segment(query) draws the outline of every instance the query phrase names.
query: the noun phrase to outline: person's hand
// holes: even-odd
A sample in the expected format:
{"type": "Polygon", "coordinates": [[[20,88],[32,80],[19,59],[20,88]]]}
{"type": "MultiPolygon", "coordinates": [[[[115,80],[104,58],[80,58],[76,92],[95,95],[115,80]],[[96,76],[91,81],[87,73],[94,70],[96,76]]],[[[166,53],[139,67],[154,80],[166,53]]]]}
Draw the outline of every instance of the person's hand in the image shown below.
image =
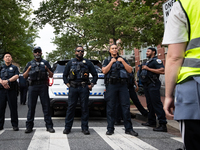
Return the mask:
{"type": "Polygon", "coordinates": [[[89,90],[92,90],[92,85],[88,85],[89,90]]]}
{"type": "Polygon", "coordinates": [[[117,60],[117,61],[122,62],[125,60],[123,58],[119,57],[117,60]]]}
{"type": "Polygon", "coordinates": [[[136,92],[138,92],[139,88],[140,87],[136,86],[135,91],[136,92]]]}
{"type": "Polygon", "coordinates": [[[70,85],[70,84],[68,83],[66,84],[69,89],[70,85]]]}
{"type": "Polygon", "coordinates": [[[113,58],[111,60],[112,63],[116,62],[116,60],[117,59],[113,58]]]}
{"type": "Polygon", "coordinates": [[[169,117],[169,119],[173,119],[174,117],[174,116],[173,112],[175,108],[174,103],[174,98],[172,97],[168,97],[170,98],[166,97],[164,103],[164,107],[163,108],[167,117],[169,117]]]}
{"type": "Polygon", "coordinates": [[[143,64],[142,69],[148,70],[149,67],[145,65],[144,66],[143,64]]]}
{"type": "Polygon", "coordinates": [[[2,84],[5,89],[9,89],[10,87],[7,80],[2,80],[2,84]]]}

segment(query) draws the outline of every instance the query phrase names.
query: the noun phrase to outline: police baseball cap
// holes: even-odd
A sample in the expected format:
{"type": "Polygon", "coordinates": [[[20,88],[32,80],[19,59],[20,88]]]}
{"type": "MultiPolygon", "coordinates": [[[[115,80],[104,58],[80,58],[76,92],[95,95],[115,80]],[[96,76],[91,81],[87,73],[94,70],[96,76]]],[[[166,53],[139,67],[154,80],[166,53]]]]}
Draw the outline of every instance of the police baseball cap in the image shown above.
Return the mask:
{"type": "Polygon", "coordinates": [[[155,56],[157,53],[157,52],[155,48],[149,47],[151,48],[147,48],[153,51],[155,51],[155,56]]]}
{"type": "Polygon", "coordinates": [[[33,52],[35,53],[39,52],[40,54],[42,50],[41,47],[37,46],[38,47],[34,47],[33,52]]]}

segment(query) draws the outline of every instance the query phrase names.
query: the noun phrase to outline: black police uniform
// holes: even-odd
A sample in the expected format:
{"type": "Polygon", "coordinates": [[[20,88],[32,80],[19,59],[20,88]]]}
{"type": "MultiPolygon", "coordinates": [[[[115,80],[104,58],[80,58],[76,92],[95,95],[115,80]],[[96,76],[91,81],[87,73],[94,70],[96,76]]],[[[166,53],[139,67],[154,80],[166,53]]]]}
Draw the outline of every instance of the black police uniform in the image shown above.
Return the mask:
{"type": "Polygon", "coordinates": [[[22,74],[20,74],[19,77],[19,81],[20,95],[20,104],[26,105],[24,104],[26,104],[27,94],[28,88],[27,79],[24,78],[22,74]]]}
{"type": "MultiPolygon", "coordinates": [[[[11,123],[13,127],[18,127],[18,120],[17,103],[17,81],[13,81],[15,82],[9,82],[10,89],[4,89],[4,88],[0,83],[0,129],[3,129],[5,117],[5,111],[7,103],[8,100],[8,104],[10,109],[11,121],[11,123]]],[[[8,66],[4,65],[3,66],[0,74],[0,78],[3,80],[5,80],[9,79],[15,75],[19,75],[19,72],[17,67],[11,64],[11,65],[8,66]]]]}
{"type": "MultiPolygon", "coordinates": [[[[147,107],[149,111],[148,116],[148,123],[151,125],[156,125],[156,118],[155,114],[157,115],[159,122],[160,125],[166,125],[167,123],[164,110],[163,109],[163,105],[160,98],[160,91],[161,83],[159,79],[159,74],[156,74],[154,73],[140,68],[140,75],[141,79],[144,89],[144,91],[147,103],[147,107]]],[[[161,60],[156,57],[153,57],[147,61],[145,65],[146,65],[150,68],[156,69],[163,68],[164,68],[164,66],[161,60]]]]}
{"type": "Polygon", "coordinates": [[[45,65],[48,67],[51,72],[53,72],[53,71],[50,65],[46,60],[42,59],[39,61],[38,62],[34,59],[35,60],[30,61],[26,66],[24,71],[25,73],[29,66],[31,66],[29,73],[30,80],[28,90],[28,111],[26,124],[26,128],[28,129],[32,129],[34,125],[34,122],[35,110],[37,102],[38,96],[40,96],[40,100],[41,102],[44,115],[44,119],[46,123],[46,128],[53,128],[53,125],[50,113],[50,101],[48,91],[48,77],[47,72],[45,69],[45,65]]]}
{"type": "Polygon", "coordinates": [[[145,109],[144,108],[141,104],[135,91],[135,86],[134,88],[135,83],[135,80],[133,72],[129,74],[129,80],[128,85],[129,93],[130,97],[134,104],[143,116],[147,117],[148,113],[149,112],[145,109]]]}
{"type": "MultiPolygon", "coordinates": [[[[107,130],[111,133],[115,132],[114,131],[115,115],[115,110],[117,101],[119,100],[122,110],[123,117],[125,129],[126,132],[134,131],[133,130],[130,113],[130,104],[128,88],[127,87],[128,75],[122,63],[118,61],[114,62],[116,63],[113,63],[111,68],[109,72],[105,75],[106,91],[105,95],[105,99],[107,102],[107,124],[108,122],[107,130]]],[[[109,63],[112,58],[111,56],[110,59],[105,59],[103,65],[103,67],[106,67],[109,63]]],[[[127,64],[129,64],[126,59],[124,59],[127,64]]],[[[119,55],[118,57],[115,59],[118,59],[119,55]]]]}
{"type": "Polygon", "coordinates": [[[67,130],[71,130],[74,118],[75,110],[77,103],[78,99],[80,100],[81,106],[82,115],[81,118],[81,127],[83,131],[88,129],[88,124],[89,112],[88,108],[89,90],[88,85],[91,84],[91,83],[96,84],[98,77],[98,75],[95,69],[93,64],[88,60],[84,58],[82,60],[78,60],[76,57],[68,62],[65,68],[63,75],[63,79],[65,84],[69,83],[70,84],[69,91],[68,102],[68,106],[65,121],[65,129],[67,130]],[[94,78],[92,80],[90,84],[89,78],[89,73],[91,73],[93,77],[94,78]]]}

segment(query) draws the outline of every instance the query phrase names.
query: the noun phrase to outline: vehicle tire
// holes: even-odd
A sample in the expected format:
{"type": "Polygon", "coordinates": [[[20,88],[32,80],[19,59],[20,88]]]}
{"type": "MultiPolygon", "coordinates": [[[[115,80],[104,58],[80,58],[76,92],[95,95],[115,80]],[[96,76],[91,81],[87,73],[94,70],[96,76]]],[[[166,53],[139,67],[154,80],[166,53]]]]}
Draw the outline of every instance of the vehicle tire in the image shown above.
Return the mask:
{"type": "Polygon", "coordinates": [[[51,117],[54,117],[54,110],[51,106],[50,108],[50,113],[51,117]]]}

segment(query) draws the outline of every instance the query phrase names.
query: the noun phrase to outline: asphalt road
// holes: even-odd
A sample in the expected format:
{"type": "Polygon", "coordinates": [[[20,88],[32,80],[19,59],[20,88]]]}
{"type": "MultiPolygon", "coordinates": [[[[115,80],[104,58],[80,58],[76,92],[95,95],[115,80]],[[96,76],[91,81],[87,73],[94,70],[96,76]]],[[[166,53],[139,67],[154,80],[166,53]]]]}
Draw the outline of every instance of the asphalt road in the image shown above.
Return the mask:
{"type": "Polygon", "coordinates": [[[48,149],[57,150],[64,150],[68,149],[75,150],[114,150],[112,149],[121,150],[140,150],[138,149],[145,150],[151,149],[166,150],[174,150],[180,148],[183,146],[180,135],[178,130],[172,128],[168,128],[168,133],[156,132],[152,131],[152,128],[145,127],[141,125],[142,120],[132,119],[133,125],[134,130],[139,133],[139,137],[135,137],[125,134],[124,127],[123,125],[117,126],[115,128],[115,133],[111,136],[105,135],[107,123],[105,118],[101,117],[100,112],[90,112],[89,126],[91,135],[84,135],[81,131],[80,125],[81,127],[80,111],[77,111],[76,114],[72,130],[72,132],[68,135],[63,134],[62,132],[64,128],[64,121],[65,112],[59,112],[54,115],[56,115],[53,119],[54,127],[56,131],[55,133],[50,133],[46,131],[42,110],[40,102],[38,102],[36,110],[34,125],[34,132],[28,134],[24,134],[27,111],[28,110],[27,105],[18,105],[19,125],[20,130],[16,132],[12,130],[12,127],[10,121],[10,115],[8,106],[5,114],[6,119],[4,127],[4,130],[0,131],[0,150],[27,150],[25,149],[34,150],[50,150],[48,149]]]}

